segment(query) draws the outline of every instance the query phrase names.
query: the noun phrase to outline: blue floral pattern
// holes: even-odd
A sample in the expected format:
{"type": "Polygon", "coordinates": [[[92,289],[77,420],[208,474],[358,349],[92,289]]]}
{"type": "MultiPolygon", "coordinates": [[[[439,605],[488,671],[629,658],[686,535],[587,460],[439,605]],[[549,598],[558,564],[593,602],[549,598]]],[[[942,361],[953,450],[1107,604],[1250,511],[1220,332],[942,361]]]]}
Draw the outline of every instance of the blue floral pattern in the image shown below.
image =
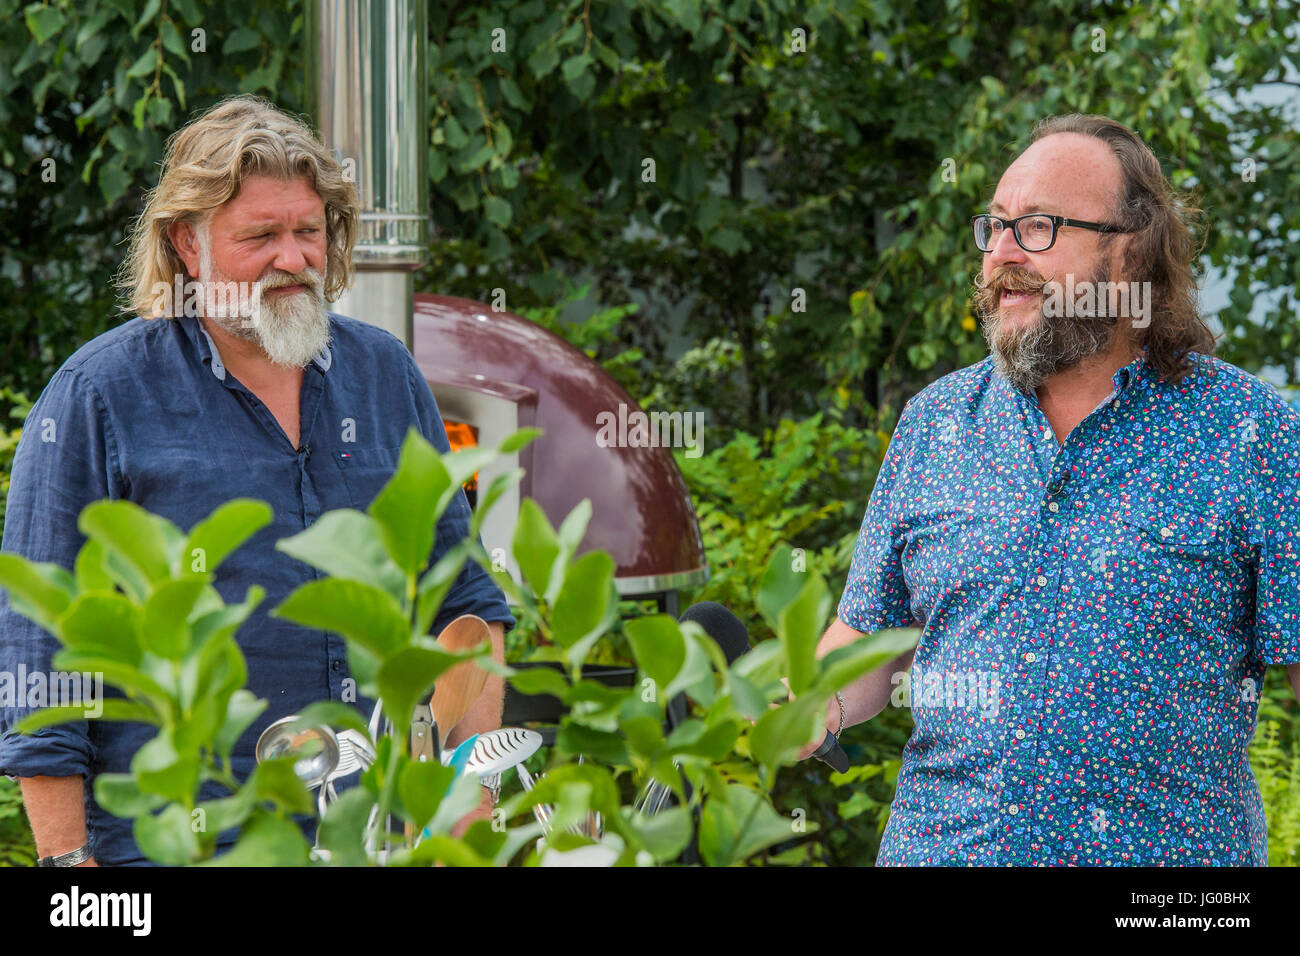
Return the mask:
{"type": "Polygon", "coordinates": [[[1214,357],[1192,354],[1192,370],[1178,383],[1162,382],[1142,356],[1114,374],[1114,391],[1059,444],[1038,403],[995,372],[991,358],[938,380],[906,404],[866,512],[838,617],[859,631],[922,625],[909,680],[895,693],[912,707],[915,727],[903,755],[898,787],[878,860],[880,865],[1266,865],[1266,828],[1259,790],[1248,761],[1265,666],[1300,662],[1300,416],[1266,383],[1214,357]]]}

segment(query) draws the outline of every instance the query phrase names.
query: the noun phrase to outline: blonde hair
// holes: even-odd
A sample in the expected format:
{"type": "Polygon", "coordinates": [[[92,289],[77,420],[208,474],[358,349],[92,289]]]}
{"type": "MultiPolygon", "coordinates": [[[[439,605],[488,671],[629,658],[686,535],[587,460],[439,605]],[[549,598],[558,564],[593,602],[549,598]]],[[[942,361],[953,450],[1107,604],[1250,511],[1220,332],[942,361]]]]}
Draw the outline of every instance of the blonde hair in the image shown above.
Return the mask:
{"type": "Polygon", "coordinates": [[[214,210],[237,196],[245,176],[260,174],[286,180],[305,175],[324,203],[327,247],[324,296],[331,303],[352,284],[352,249],[356,240],[360,212],[356,190],[333,155],[304,124],[260,97],[244,95],[224,99],[173,134],[167,142],[158,186],[147,194],[145,207],[131,232],[129,249],[116,281],[128,298],[122,311],[153,318],[158,283],[171,288],[177,275],[192,278],[166,232],[173,223],[186,222],[196,227],[207,220],[214,210]]]}

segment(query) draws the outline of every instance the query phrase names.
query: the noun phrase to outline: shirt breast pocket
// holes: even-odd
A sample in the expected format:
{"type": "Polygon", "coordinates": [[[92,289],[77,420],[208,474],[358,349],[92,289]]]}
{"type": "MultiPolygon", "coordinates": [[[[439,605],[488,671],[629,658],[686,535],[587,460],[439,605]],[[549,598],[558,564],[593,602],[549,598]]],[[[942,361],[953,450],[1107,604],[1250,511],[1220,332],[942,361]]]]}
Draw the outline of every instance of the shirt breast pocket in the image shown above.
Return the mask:
{"type": "Polygon", "coordinates": [[[1210,627],[1229,624],[1242,571],[1232,553],[1228,520],[1211,509],[1190,509],[1174,505],[1142,505],[1119,515],[1125,538],[1121,545],[1121,573],[1127,587],[1138,599],[1139,611],[1152,615],[1155,621],[1173,614],[1210,627]]]}
{"type": "Polygon", "coordinates": [[[400,446],[390,448],[348,449],[334,453],[334,460],[341,472],[353,507],[359,510],[366,510],[383,487],[392,477],[397,468],[401,450],[400,446]]]}

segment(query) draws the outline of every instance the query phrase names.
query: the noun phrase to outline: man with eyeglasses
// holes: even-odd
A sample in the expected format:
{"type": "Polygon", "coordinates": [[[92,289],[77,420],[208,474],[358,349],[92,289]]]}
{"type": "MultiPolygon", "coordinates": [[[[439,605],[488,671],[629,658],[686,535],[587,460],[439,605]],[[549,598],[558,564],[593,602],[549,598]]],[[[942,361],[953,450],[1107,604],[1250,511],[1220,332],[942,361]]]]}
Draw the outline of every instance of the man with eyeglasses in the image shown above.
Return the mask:
{"type": "Polygon", "coordinates": [[[922,625],[918,647],[827,701],[827,728],[834,732],[877,715],[890,701],[912,706],[914,721],[878,860],[881,865],[1267,865],[1266,820],[1248,758],[1266,666],[1283,664],[1300,698],[1300,418],[1269,385],[1214,356],[1214,339],[1198,314],[1190,210],[1168,185],[1153,154],[1130,129],[1103,117],[1073,115],[1045,120],[1000,181],[987,213],[973,219],[975,244],[984,257],[974,294],[991,356],[932,384],[906,404],[867,509],[837,618],[819,644],[823,654],[880,628],[922,625]]]}

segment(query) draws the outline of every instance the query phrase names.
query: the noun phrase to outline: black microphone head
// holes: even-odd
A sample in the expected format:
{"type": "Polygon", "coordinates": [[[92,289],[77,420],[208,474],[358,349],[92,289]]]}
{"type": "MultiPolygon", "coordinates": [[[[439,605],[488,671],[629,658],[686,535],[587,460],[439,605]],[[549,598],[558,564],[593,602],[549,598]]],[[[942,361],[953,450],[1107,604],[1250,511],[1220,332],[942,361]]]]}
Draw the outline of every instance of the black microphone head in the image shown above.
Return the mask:
{"type": "Polygon", "coordinates": [[[751,649],[747,629],[741,620],[724,606],[716,602],[707,601],[697,603],[689,607],[679,618],[680,623],[691,621],[701,626],[706,633],[719,645],[729,665],[751,649]]]}

